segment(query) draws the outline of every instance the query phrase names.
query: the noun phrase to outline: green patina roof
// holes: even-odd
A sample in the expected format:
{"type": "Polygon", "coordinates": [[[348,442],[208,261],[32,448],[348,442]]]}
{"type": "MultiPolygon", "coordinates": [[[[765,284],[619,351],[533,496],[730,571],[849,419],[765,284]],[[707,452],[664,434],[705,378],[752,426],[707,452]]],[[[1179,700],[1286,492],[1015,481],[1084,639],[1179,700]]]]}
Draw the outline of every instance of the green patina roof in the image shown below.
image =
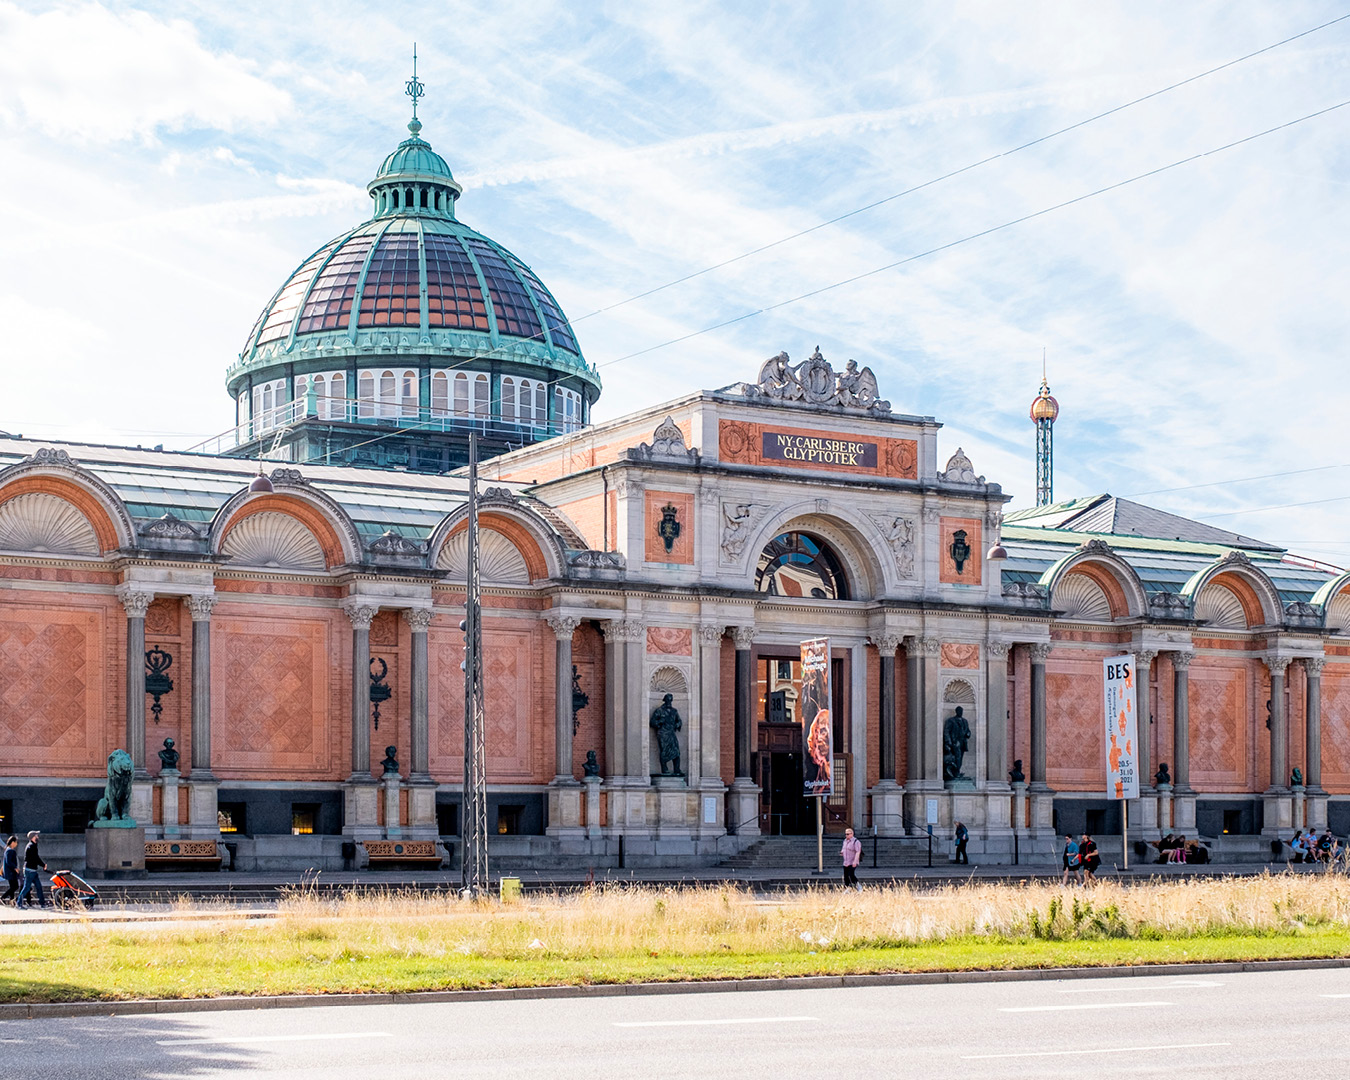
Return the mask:
{"type": "Polygon", "coordinates": [[[377,181],[403,176],[433,177],[453,181],[451,170],[445,160],[433,150],[431,145],[416,134],[401,143],[385,158],[376,175],[377,181]]]}

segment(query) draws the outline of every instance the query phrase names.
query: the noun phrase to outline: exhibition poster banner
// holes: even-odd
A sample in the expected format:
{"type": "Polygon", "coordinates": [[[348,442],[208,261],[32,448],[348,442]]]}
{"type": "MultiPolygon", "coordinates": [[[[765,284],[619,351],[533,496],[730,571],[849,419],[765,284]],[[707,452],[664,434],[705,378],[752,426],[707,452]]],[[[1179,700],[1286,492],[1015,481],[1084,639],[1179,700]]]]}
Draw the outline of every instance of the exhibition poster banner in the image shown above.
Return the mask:
{"type": "Polygon", "coordinates": [[[1139,798],[1139,779],[1137,765],[1137,736],[1135,659],[1133,655],[1111,657],[1104,660],[1104,693],[1105,743],[1108,797],[1117,800],[1139,798]]]}
{"type": "Polygon", "coordinates": [[[832,774],[833,752],[832,740],[830,643],[828,638],[818,638],[801,642],[801,687],[799,699],[801,721],[803,728],[804,766],[804,796],[809,797],[826,797],[832,794],[832,774]]]}

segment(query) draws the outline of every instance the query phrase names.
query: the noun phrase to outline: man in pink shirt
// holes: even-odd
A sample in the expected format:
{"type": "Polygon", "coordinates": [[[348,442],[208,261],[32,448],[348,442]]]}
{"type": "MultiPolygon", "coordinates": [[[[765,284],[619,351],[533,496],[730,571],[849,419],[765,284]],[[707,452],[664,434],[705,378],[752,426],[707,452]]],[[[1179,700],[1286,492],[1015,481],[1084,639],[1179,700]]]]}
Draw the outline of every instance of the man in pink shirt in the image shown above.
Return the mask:
{"type": "Polygon", "coordinates": [[[862,847],[860,840],[855,836],[853,829],[847,828],[841,851],[843,863],[843,883],[846,888],[851,887],[861,891],[861,887],[856,876],[856,870],[861,861],[862,847]]]}

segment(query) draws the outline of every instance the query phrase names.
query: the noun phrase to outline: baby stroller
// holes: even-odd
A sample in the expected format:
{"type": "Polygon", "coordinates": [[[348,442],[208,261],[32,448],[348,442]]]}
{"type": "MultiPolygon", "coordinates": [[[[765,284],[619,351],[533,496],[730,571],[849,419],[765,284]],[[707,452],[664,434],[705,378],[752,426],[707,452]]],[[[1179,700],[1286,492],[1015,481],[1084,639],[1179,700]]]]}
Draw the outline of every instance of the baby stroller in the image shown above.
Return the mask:
{"type": "Polygon", "coordinates": [[[98,895],[97,889],[69,870],[59,870],[52,875],[50,886],[54,905],[58,907],[70,907],[79,906],[90,907],[96,902],[98,895]]]}

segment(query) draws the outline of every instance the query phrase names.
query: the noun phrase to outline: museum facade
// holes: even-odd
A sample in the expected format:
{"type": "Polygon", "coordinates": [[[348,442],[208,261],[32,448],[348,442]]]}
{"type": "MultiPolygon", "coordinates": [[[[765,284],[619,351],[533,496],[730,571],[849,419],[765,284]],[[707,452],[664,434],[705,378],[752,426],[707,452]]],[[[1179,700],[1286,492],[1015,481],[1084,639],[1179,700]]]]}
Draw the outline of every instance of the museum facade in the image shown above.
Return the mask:
{"type": "Polygon", "coordinates": [[[1293,557],[1280,548],[1105,495],[1003,514],[1009,497],[960,451],[939,453],[939,422],[892,408],[870,370],[820,356],[747,361],[744,382],[688,395],[600,424],[590,416],[601,385],[555,299],[520,258],[457,220],[458,185],[415,123],[370,185],[373,218],[309,255],[265,306],[226,381],[238,413],[233,430],[190,453],[0,437],[0,828],[44,830],[49,857],[78,864],[109,753],[124,747],[134,763],[132,810],[152,843],[226,855],[239,868],[339,867],[400,843],[456,858],[463,755],[462,619],[466,592],[468,435],[486,447],[479,492],[489,824],[497,866],[709,865],[780,836],[814,833],[816,809],[803,796],[800,642],[829,638],[833,791],[824,803],[826,825],[896,840],[966,823],[980,861],[1054,860],[1055,830],[1119,831],[1119,806],[1105,797],[1101,661],[1128,651],[1136,656],[1141,792],[1129,815],[1145,832],[1198,832],[1240,857],[1307,823],[1350,832],[1350,574],[1293,557]],[[958,711],[969,731],[955,760],[943,730],[958,711]]]}

